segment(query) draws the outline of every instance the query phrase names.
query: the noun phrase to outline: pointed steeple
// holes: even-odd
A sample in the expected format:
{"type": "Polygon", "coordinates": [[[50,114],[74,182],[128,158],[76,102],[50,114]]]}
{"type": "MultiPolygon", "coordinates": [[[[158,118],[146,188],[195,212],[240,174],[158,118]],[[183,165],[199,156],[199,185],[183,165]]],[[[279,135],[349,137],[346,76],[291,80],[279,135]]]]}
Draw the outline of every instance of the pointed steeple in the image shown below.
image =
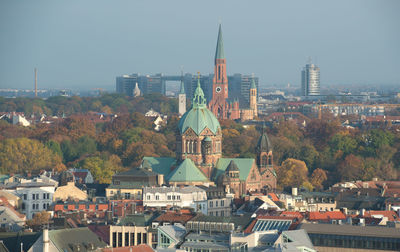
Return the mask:
{"type": "Polygon", "coordinates": [[[193,108],[201,108],[206,107],[206,100],[204,96],[204,93],[200,85],[200,76],[198,79],[197,87],[194,93],[194,98],[193,96],[192,104],[193,108]]]}
{"type": "Polygon", "coordinates": [[[255,82],[254,76],[253,75],[251,82],[250,89],[256,89],[257,88],[255,82]]]}
{"type": "Polygon", "coordinates": [[[179,94],[185,94],[184,83],[182,79],[180,85],[180,90],[179,94]]]}
{"type": "Polygon", "coordinates": [[[258,141],[257,148],[258,152],[267,152],[272,151],[272,146],[270,142],[269,138],[266,132],[266,128],[265,121],[263,123],[262,134],[259,139],[258,141]]]}
{"type": "Polygon", "coordinates": [[[223,43],[222,34],[222,30],[221,25],[220,23],[219,28],[218,37],[217,42],[215,58],[215,63],[217,59],[223,59],[225,58],[224,53],[223,43]]]}

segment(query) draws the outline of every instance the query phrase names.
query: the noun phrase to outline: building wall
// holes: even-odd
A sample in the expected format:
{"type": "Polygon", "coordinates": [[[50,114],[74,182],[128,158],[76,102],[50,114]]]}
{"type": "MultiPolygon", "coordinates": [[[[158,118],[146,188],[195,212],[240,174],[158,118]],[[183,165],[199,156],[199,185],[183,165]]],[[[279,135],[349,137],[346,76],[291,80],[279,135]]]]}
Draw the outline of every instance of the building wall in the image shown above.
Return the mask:
{"type": "Polygon", "coordinates": [[[152,234],[149,230],[149,227],[131,226],[110,226],[109,241],[108,245],[112,247],[116,247],[135,246],[141,244],[146,244],[152,247],[152,234]]]}
{"type": "Polygon", "coordinates": [[[115,197],[120,197],[124,199],[131,199],[138,200],[142,200],[142,188],[125,189],[121,188],[122,189],[110,188],[106,188],[106,195],[107,199],[111,199],[115,197]],[[129,198],[127,197],[129,194],[129,198]]]}
{"type": "Polygon", "coordinates": [[[189,207],[197,209],[196,202],[207,200],[207,196],[205,190],[191,193],[181,193],[178,186],[177,190],[164,193],[160,193],[158,192],[154,193],[146,192],[143,196],[143,205],[153,207],[164,207],[168,205],[172,206],[185,207],[189,207]]]}
{"type": "Polygon", "coordinates": [[[207,214],[213,216],[231,216],[232,208],[232,206],[231,206],[233,198],[218,198],[216,199],[210,199],[206,201],[208,201],[207,214]]]}
{"type": "Polygon", "coordinates": [[[48,186],[44,187],[26,187],[18,188],[15,190],[8,190],[20,197],[22,201],[21,208],[21,212],[26,215],[27,219],[31,219],[35,213],[45,210],[52,204],[54,191],[55,191],[55,186],[48,186]]]}

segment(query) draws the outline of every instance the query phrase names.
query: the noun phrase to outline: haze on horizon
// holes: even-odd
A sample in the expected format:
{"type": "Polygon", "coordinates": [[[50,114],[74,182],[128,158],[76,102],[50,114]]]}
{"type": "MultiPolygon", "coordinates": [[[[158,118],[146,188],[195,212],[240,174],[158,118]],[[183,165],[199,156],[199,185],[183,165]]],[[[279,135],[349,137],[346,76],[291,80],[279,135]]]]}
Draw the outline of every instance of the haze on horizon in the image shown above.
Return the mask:
{"type": "Polygon", "coordinates": [[[38,68],[39,88],[91,89],[100,87],[115,90],[115,76],[132,73],[151,74],[156,73],[179,74],[182,65],[185,72],[208,74],[212,72],[219,20],[222,22],[224,45],[228,74],[241,73],[254,73],[259,76],[261,85],[285,85],[289,82],[293,86],[300,86],[300,72],[310,56],[321,69],[321,85],[349,84],[388,85],[400,84],[400,14],[400,1],[394,0],[382,1],[378,0],[330,1],[307,0],[267,1],[177,1],[141,1],[121,0],[117,1],[95,0],[80,1],[24,0],[19,1],[5,0],[0,2],[0,88],[33,88],[34,67],[38,68]]]}

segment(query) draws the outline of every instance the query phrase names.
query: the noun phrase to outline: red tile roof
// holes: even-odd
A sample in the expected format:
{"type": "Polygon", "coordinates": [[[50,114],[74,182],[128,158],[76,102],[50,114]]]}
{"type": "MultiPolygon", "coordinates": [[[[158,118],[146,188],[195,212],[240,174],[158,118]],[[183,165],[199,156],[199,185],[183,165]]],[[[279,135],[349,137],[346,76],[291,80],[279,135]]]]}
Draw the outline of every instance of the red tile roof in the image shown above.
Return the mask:
{"type": "Polygon", "coordinates": [[[299,219],[303,219],[304,218],[303,214],[299,212],[289,211],[283,211],[280,216],[290,217],[294,217],[299,219]]]}
{"type": "Polygon", "coordinates": [[[279,199],[275,193],[268,193],[268,197],[273,201],[279,201],[279,199]]]}
{"type": "Polygon", "coordinates": [[[388,221],[394,221],[399,219],[399,217],[395,211],[376,211],[370,210],[372,211],[365,211],[364,215],[361,217],[373,217],[379,215],[381,215],[388,218],[388,221]]]}
{"type": "Polygon", "coordinates": [[[346,219],[346,215],[339,211],[329,211],[327,212],[310,212],[309,215],[308,220],[313,221],[321,221],[338,220],[342,220],[346,219]]]}
{"type": "Polygon", "coordinates": [[[185,223],[194,217],[194,216],[195,215],[191,214],[172,212],[166,212],[155,219],[155,221],[162,222],[181,223],[185,223]]]}
{"type": "Polygon", "coordinates": [[[103,252],[131,252],[129,251],[136,252],[152,252],[154,251],[149,245],[145,244],[139,244],[141,245],[127,247],[111,248],[107,248],[103,249],[103,252]]]}

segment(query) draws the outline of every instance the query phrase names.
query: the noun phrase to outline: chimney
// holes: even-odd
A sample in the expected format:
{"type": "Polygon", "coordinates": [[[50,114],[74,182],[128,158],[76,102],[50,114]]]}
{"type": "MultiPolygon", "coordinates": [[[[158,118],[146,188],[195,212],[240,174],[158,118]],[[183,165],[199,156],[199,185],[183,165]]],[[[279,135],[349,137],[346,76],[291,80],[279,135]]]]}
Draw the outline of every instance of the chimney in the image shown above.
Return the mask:
{"type": "Polygon", "coordinates": [[[50,241],[49,240],[49,236],[48,231],[50,231],[46,228],[47,229],[44,229],[42,234],[43,236],[43,252],[49,252],[49,245],[50,241]]]}

